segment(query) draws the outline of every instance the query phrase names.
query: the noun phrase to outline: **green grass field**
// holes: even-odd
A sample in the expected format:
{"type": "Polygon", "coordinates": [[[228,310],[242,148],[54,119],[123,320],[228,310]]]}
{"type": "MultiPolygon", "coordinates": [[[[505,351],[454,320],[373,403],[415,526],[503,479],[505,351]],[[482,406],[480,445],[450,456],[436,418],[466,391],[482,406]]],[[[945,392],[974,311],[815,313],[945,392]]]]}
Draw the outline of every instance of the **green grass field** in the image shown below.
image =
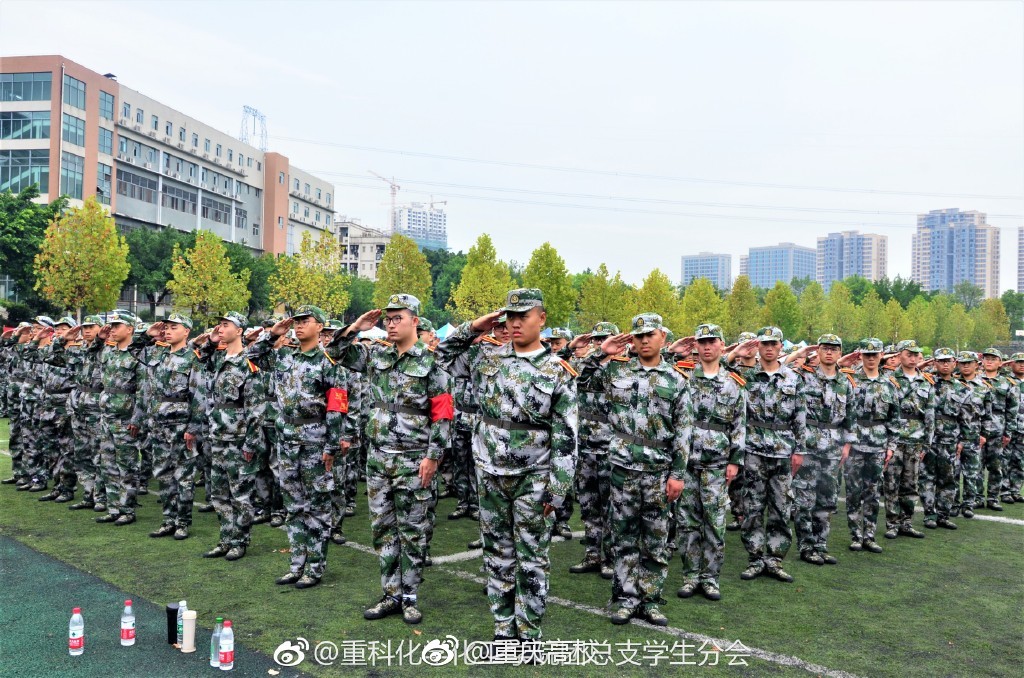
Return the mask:
{"type": "MultiPolygon", "coordinates": [[[[960,519],[960,531],[929,531],[926,540],[882,540],[886,551],[879,555],[846,551],[845,517],[836,516],[831,549],[841,561],[838,567],[817,567],[800,562],[792,551],[785,564],[797,582],[788,585],[762,578],[748,583],[738,579],[746,558],[737,533],[728,533],[721,603],[674,597],[681,580],[679,559],[674,560],[666,589],[671,629],[731,641],[770,653],[770,659],[746,658],[747,666],[729,667],[724,653],[717,667],[654,666],[639,653],[636,665],[615,666],[627,641],[673,645],[680,636],[635,624],[617,628],[590,610],[606,605],[611,584],[595,575],[568,575],[567,568],[582,556],[583,547],[575,541],[553,545],[551,595],[586,609],[550,603],[544,625],[545,639],[602,641],[613,645],[610,666],[488,667],[488,675],[656,675],[682,670],[734,675],[809,675],[805,664],[786,665],[796,659],[837,674],[910,676],[1019,675],[1024,653],[1022,554],[1024,550],[1024,505],[1013,505],[998,516],[1023,521],[1012,524],[960,519]]],[[[199,612],[199,624],[209,628],[217,614],[235,620],[238,643],[270,656],[282,641],[303,637],[312,642],[370,641],[420,643],[450,635],[465,641],[488,640],[494,627],[479,583],[481,559],[439,564],[427,570],[420,596],[425,619],[418,627],[406,626],[398,616],[375,622],[363,621],[362,608],[380,597],[376,557],[358,549],[371,543],[365,499],[360,488],[358,514],[344,523],[350,546],[330,546],[328,572],[321,587],[303,591],[273,585],[273,579],[287,570],[286,537],[282,530],[256,525],[249,555],[238,563],[204,560],[199,555],[216,542],[217,526],[214,514],[197,514],[192,538],[182,542],[145,536],[160,523],[155,493],[141,498],[138,523],[124,528],[95,524],[92,512],[69,512],[66,506],[37,502],[37,494],[15,492],[12,486],[0,486],[0,534],[89,574],[137,598],[162,605],[184,598],[199,612]]],[[[448,522],[444,516],[455,507],[452,500],[442,500],[431,554],[436,557],[462,553],[477,533],[471,520],[448,522]]],[[[5,605],[29,604],[34,596],[59,597],[60,609],[76,604],[75,591],[28,586],[4,595],[5,605]]],[[[344,667],[347,674],[380,676],[411,675],[424,671],[424,666],[344,667]]],[[[54,620],[53,637],[41,651],[66,657],[66,615],[54,620]]],[[[17,667],[17,658],[6,655],[20,629],[7,627],[0,637],[0,666],[17,667]]],[[[336,675],[342,667],[318,665],[309,653],[298,669],[316,675],[336,675]]],[[[427,669],[437,675],[480,673],[481,668],[460,666],[427,669]]],[[[10,458],[0,456],[0,478],[9,476],[10,458]]],[[[77,675],[109,675],[114,671],[98,669],[77,675]]],[[[700,642],[689,641],[696,662],[700,642]]],[[[19,567],[17,562],[3,562],[5,570],[19,567]]],[[[6,439],[6,422],[2,422],[0,438],[6,439]]],[[[152,675],[141,665],[136,675],[152,675]]]]}

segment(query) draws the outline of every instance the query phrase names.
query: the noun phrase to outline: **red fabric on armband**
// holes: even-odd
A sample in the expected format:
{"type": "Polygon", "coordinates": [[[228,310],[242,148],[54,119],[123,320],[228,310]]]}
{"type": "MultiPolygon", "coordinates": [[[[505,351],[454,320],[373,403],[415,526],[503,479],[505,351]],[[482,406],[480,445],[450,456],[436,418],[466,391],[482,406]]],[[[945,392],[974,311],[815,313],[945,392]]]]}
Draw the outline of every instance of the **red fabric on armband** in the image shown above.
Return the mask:
{"type": "Polygon", "coordinates": [[[348,394],[347,390],[339,388],[329,388],[327,392],[327,412],[334,412],[347,413],[349,409],[348,400],[348,394]]]}
{"type": "Polygon", "coordinates": [[[430,398],[431,412],[431,421],[434,422],[441,420],[452,420],[454,417],[454,404],[452,395],[449,393],[444,393],[437,396],[430,398]]]}

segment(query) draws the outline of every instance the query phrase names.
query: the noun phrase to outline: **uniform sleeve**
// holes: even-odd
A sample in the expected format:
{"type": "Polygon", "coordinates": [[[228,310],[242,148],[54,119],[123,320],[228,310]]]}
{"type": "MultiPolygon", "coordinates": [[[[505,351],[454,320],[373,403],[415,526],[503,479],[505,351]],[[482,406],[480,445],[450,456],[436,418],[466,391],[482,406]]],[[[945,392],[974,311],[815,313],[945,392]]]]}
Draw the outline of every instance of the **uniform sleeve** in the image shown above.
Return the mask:
{"type": "Polygon", "coordinates": [[[1018,385],[1011,383],[1011,388],[1008,390],[1006,404],[1004,436],[1015,437],[1018,431],[1018,420],[1020,404],[1020,390],[1018,385]]]}
{"type": "Polygon", "coordinates": [[[452,447],[452,423],[454,416],[454,403],[452,393],[452,381],[448,372],[442,366],[438,360],[429,372],[427,388],[430,407],[430,427],[427,451],[427,458],[439,461],[445,452],[452,447]]]}
{"type": "Polygon", "coordinates": [[[264,331],[257,340],[245,348],[244,352],[247,358],[251,360],[261,369],[273,369],[276,359],[277,354],[273,347],[276,342],[276,338],[268,331],[264,331]]]}
{"type": "Polygon", "coordinates": [[[802,455],[806,453],[807,428],[807,403],[804,383],[802,379],[797,379],[797,398],[792,420],[791,420],[794,439],[793,455],[802,455]]]}
{"type": "Polygon", "coordinates": [[[451,333],[446,338],[439,347],[442,355],[442,361],[446,364],[453,360],[459,355],[469,350],[472,345],[474,340],[480,333],[472,330],[471,322],[468,321],[461,324],[451,333]]]}
{"type": "Polygon", "coordinates": [[[890,405],[888,415],[885,420],[885,427],[887,434],[884,450],[895,450],[900,434],[903,429],[903,421],[901,417],[901,403],[899,390],[893,387],[891,390],[893,396],[894,402],[890,405]]]}
{"type": "Polygon", "coordinates": [[[548,487],[544,495],[543,501],[559,509],[572,490],[577,464],[578,403],[576,381],[566,372],[554,389],[551,408],[550,459],[548,487]]]}
{"type": "Polygon", "coordinates": [[[672,450],[670,477],[675,480],[682,480],[686,469],[692,444],[694,412],[689,386],[684,383],[674,403],[672,424],[674,434],[671,442],[672,450]]]}
{"type": "Polygon", "coordinates": [[[933,385],[930,389],[929,396],[924,413],[924,421],[925,433],[924,440],[929,447],[933,444],[935,429],[935,418],[937,403],[936,389],[933,385]]]}
{"type": "Polygon", "coordinates": [[[744,387],[739,387],[739,399],[737,403],[732,422],[730,423],[728,463],[742,466],[745,462],[745,447],[748,393],[744,387]]]}
{"type": "Polygon", "coordinates": [[[356,419],[353,415],[353,386],[349,370],[338,364],[331,364],[326,373],[326,384],[328,405],[326,419],[328,446],[332,447],[342,441],[353,443],[356,433],[356,419]]]}
{"type": "Polygon", "coordinates": [[[325,353],[333,360],[341,363],[348,369],[360,372],[366,372],[368,361],[369,350],[364,344],[356,343],[357,333],[346,335],[342,334],[347,327],[336,332],[334,338],[324,349],[325,353]]]}

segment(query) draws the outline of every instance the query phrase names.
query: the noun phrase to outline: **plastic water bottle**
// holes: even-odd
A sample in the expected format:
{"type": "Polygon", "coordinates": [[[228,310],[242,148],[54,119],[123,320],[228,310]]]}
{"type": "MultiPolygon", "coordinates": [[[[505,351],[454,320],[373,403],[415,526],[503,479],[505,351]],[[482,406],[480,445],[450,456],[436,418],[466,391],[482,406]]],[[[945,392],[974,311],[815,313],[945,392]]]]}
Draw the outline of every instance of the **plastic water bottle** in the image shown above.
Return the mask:
{"type": "Polygon", "coordinates": [[[183,641],[183,614],[188,608],[185,600],[181,600],[179,603],[179,607],[177,613],[177,624],[176,635],[177,645],[181,645],[183,641]]]}
{"type": "Polygon", "coordinates": [[[223,617],[216,617],[216,625],[211,637],[210,652],[210,667],[219,667],[220,665],[219,655],[220,649],[220,640],[223,627],[223,617]]]}
{"type": "Polygon", "coordinates": [[[80,608],[75,607],[69,623],[69,654],[72,656],[78,656],[84,654],[84,622],[80,608]]]}
{"type": "Polygon", "coordinates": [[[234,659],[234,644],[232,624],[231,620],[224,620],[219,641],[219,668],[224,671],[233,669],[234,659]]]}
{"type": "Polygon", "coordinates": [[[121,616],[121,634],[120,638],[121,646],[131,646],[135,644],[136,634],[136,622],[131,600],[126,600],[124,609],[121,616]]]}

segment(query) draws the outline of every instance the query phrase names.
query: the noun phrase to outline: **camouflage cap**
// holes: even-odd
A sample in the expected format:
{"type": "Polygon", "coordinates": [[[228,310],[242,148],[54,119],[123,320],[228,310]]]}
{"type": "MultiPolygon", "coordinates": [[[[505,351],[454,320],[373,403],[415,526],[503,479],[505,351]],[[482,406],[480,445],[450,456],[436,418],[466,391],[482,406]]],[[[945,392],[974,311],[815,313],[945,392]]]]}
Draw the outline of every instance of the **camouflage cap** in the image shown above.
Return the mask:
{"type": "Polygon", "coordinates": [[[783,343],[784,339],[783,331],[779,328],[774,326],[767,326],[758,330],[757,337],[760,343],[775,342],[783,343]]]}
{"type": "Polygon", "coordinates": [[[978,362],[978,355],[974,352],[965,350],[960,352],[957,357],[958,362],[964,363],[967,362],[978,362]]]}
{"type": "Polygon", "coordinates": [[[933,360],[939,361],[950,360],[956,360],[956,353],[950,348],[944,347],[940,347],[935,349],[932,356],[933,360]]]}
{"type": "Polygon", "coordinates": [[[897,353],[904,351],[908,351],[912,353],[916,353],[920,354],[923,353],[923,349],[919,346],[915,340],[911,339],[903,340],[898,343],[895,349],[897,353]]]}
{"type": "Polygon", "coordinates": [[[47,327],[52,328],[55,326],[53,319],[48,316],[43,315],[39,315],[34,318],[34,323],[47,327]]]}
{"type": "Polygon", "coordinates": [[[18,325],[16,329],[20,329],[27,328],[32,326],[32,323],[30,323],[26,321],[21,321],[18,325]]]}
{"type": "Polygon", "coordinates": [[[1002,360],[1004,356],[997,348],[993,347],[990,347],[981,352],[982,357],[983,356],[989,355],[997,357],[1002,360]]]}
{"type": "Polygon", "coordinates": [[[242,329],[248,326],[248,319],[242,313],[235,311],[231,311],[218,317],[219,322],[225,320],[234,324],[239,328],[242,329]]]}
{"type": "Polygon", "coordinates": [[[526,312],[533,308],[543,306],[543,296],[540,289],[532,288],[520,288],[509,291],[507,295],[506,306],[502,309],[506,312],[514,312],[519,313],[526,312]]]}
{"type": "Polygon", "coordinates": [[[605,337],[619,334],[620,332],[618,326],[610,322],[599,322],[594,325],[591,333],[592,337],[605,337]]]}
{"type": "Polygon", "coordinates": [[[724,340],[723,332],[720,326],[716,324],[705,324],[698,325],[695,331],[694,336],[696,340],[707,339],[713,339],[715,338],[724,340]]]}
{"type": "Polygon", "coordinates": [[[141,321],[135,324],[134,331],[136,333],[145,333],[151,328],[152,324],[141,321]]]}
{"type": "Polygon", "coordinates": [[[506,323],[508,319],[507,314],[503,312],[499,316],[497,320],[498,324],[502,325],[506,323]]]}
{"type": "Polygon", "coordinates": [[[662,317],[655,313],[642,313],[632,318],[630,335],[640,335],[654,332],[660,330],[664,331],[663,321],[662,317]]]}
{"type": "Polygon", "coordinates": [[[103,325],[104,321],[100,315],[87,315],[83,320],[81,324],[82,327],[91,326],[96,326],[103,325]]]}
{"type": "Polygon", "coordinates": [[[1011,355],[1010,360],[1013,362],[1024,362],[1024,352],[1018,352],[1011,355]]]}
{"type": "Polygon", "coordinates": [[[879,338],[866,338],[861,341],[858,349],[861,354],[876,354],[884,352],[884,344],[879,338]]]}
{"type": "Polygon", "coordinates": [[[180,313],[171,313],[165,320],[165,322],[178,324],[183,326],[190,330],[193,330],[193,322],[190,317],[187,316],[180,313]]]}
{"type": "Polygon", "coordinates": [[[834,334],[823,334],[818,338],[817,343],[819,345],[837,346],[842,347],[843,343],[840,337],[834,334]]]}
{"type": "Polygon", "coordinates": [[[69,316],[65,316],[55,321],[54,325],[66,325],[71,328],[76,327],[78,324],[74,317],[69,316]]]}
{"type": "Polygon", "coordinates": [[[317,306],[311,305],[302,305],[296,310],[292,316],[292,318],[297,319],[305,317],[313,317],[315,321],[323,325],[327,323],[328,318],[326,312],[317,306]]]}
{"type": "Polygon", "coordinates": [[[574,335],[568,328],[562,327],[551,328],[550,338],[555,339],[563,339],[569,341],[573,340],[574,335]]]}
{"type": "Polygon", "coordinates": [[[140,321],[133,313],[126,311],[117,309],[106,314],[106,324],[110,325],[115,324],[124,324],[134,326],[140,321]]]}
{"type": "Polygon", "coordinates": [[[329,319],[324,326],[324,331],[336,331],[344,328],[345,326],[344,322],[339,319],[329,319]]]}
{"type": "Polygon", "coordinates": [[[419,318],[418,332],[436,332],[435,328],[433,324],[429,319],[424,317],[419,318]]]}
{"type": "Polygon", "coordinates": [[[737,338],[737,343],[741,343],[752,340],[757,339],[757,335],[752,332],[741,332],[737,338]]]}
{"type": "Polygon", "coordinates": [[[402,293],[397,294],[393,294],[389,297],[387,305],[385,305],[384,310],[409,310],[418,317],[421,305],[419,300],[413,295],[402,293]]]}

